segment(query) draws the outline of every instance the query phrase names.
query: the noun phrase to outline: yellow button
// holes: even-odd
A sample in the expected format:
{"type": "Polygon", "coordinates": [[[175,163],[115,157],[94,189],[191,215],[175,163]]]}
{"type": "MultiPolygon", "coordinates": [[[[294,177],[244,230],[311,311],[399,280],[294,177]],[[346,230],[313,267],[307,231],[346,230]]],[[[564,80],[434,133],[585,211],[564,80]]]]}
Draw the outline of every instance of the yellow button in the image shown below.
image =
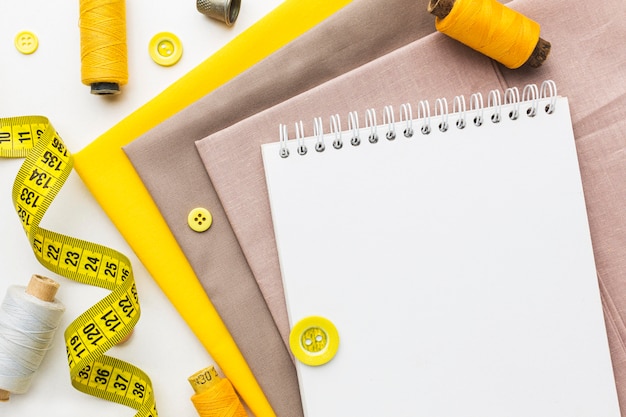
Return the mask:
{"type": "Polygon", "coordinates": [[[337,330],[333,323],[325,318],[317,316],[310,316],[299,321],[291,330],[289,341],[291,350],[296,358],[301,362],[310,366],[317,366],[322,365],[330,361],[336,355],[339,345],[339,335],[337,330]]]}
{"type": "Polygon", "coordinates": [[[183,52],[182,44],[177,36],[169,32],[162,32],[155,35],[151,40],[149,46],[149,53],[153,60],[158,64],[164,66],[171,66],[177,63],[180,59],[183,52]]]}
{"type": "Polygon", "coordinates": [[[188,223],[192,230],[199,232],[203,232],[209,229],[212,223],[212,215],[208,210],[204,208],[199,207],[192,209],[188,215],[188,223]]]}
{"type": "Polygon", "coordinates": [[[29,31],[20,31],[16,36],[14,41],[16,49],[23,54],[32,54],[37,50],[38,46],[38,40],[35,34],[29,31]]]}

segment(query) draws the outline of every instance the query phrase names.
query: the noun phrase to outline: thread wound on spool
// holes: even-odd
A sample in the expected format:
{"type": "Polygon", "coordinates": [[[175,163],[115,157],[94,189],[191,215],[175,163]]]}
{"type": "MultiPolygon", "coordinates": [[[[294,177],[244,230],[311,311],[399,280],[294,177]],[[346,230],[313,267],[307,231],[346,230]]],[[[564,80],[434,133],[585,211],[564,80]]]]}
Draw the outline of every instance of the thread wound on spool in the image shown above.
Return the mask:
{"type": "Polygon", "coordinates": [[[58,285],[54,281],[38,276],[33,276],[29,289],[44,297],[52,297],[52,301],[45,301],[32,294],[27,292],[27,287],[19,286],[10,286],[0,307],[0,390],[4,391],[1,396],[7,401],[9,393],[23,394],[28,391],[34,376],[51,345],[65,308],[62,303],[54,299],[58,285]]]}
{"type": "Polygon", "coordinates": [[[116,94],[120,92],[119,86],[128,83],[127,45],[126,43],[125,0],[80,0],[80,18],[79,22],[81,42],[81,71],[83,84],[90,85],[92,93],[102,95],[116,94]]]}
{"type": "Polygon", "coordinates": [[[229,380],[220,378],[215,368],[211,366],[198,372],[187,379],[196,393],[190,398],[200,417],[247,417],[247,414],[238,396],[229,380]]]}
{"type": "Polygon", "coordinates": [[[463,43],[473,49],[486,55],[511,69],[518,68],[529,60],[539,41],[540,27],[538,23],[494,0],[455,0],[448,14],[443,18],[438,16],[446,14],[445,5],[436,4],[428,9],[432,11],[438,9],[436,21],[437,30],[463,43]]]}

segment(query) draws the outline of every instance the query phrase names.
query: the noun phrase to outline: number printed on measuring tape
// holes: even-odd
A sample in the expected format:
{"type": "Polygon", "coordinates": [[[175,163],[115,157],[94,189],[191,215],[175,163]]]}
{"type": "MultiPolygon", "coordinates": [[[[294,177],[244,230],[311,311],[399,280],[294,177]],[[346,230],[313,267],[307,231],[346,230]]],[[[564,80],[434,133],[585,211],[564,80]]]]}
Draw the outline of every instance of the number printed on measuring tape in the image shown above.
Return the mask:
{"type": "Polygon", "coordinates": [[[136,417],[158,417],[150,379],[142,370],[129,363],[103,354],[128,335],[140,317],[140,304],[130,262],[126,256],[110,248],[94,243],[57,233],[39,226],[45,213],[68,177],[73,167],[72,155],[48,120],[40,116],[21,117],[0,119],[0,157],[11,158],[26,158],[17,175],[12,189],[12,199],[16,212],[38,261],[49,270],[75,281],[108,289],[112,292],[83,313],[68,326],[64,333],[68,363],[72,385],[79,391],[137,409],[136,417]]]}
{"type": "Polygon", "coordinates": [[[18,117],[7,119],[2,119],[0,126],[0,157],[13,158],[24,158],[34,146],[35,141],[43,134],[43,132],[49,124],[45,117],[37,116],[28,116],[26,117],[18,117]]]}

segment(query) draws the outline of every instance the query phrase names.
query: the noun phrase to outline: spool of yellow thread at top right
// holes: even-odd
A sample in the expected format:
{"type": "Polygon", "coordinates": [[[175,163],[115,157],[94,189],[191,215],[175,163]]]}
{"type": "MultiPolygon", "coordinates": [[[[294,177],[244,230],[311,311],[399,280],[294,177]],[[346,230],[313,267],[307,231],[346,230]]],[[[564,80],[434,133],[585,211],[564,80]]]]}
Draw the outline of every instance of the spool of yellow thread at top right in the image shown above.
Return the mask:
{"type": "Polygon", "coordinates": [[[437,16],[435,23],[437,30],[512,69],[518,68],[528,61],[533,61],[529,66],[537,67],[546,59],[551,45],[539,37],[541,25],[518,12],[511,9],[495,0],[431,0],[428,10],[437,16]]]}

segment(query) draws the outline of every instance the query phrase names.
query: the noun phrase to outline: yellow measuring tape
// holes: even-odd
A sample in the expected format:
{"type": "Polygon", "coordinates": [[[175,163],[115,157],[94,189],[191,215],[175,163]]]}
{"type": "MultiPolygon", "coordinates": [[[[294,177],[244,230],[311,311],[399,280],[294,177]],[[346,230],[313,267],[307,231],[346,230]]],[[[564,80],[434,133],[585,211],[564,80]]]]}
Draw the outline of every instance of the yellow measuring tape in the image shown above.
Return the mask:
{"type": "Polygon", "coordinates": [[[129,334],[140,317],[140,307],[130,261],[123,254],[104,246],[64,235],[39,227],[44,214],[60,190],[72,170],[73,162],[72,156],[47,118],[39,116],[0,118],[0,157],[11,158],[26,158],[18,173],[13,187],[12,198],[14,206],[36,257],[41,264],[53,272],[75,281],[108,289],[111,293],[87,310],[69,325],[64,334],[72,385],[79,391],[137,409],[136,417],[157,417],[157,412],[150,379],[142,370],[128,363],[103,354],[129,334]]]}

